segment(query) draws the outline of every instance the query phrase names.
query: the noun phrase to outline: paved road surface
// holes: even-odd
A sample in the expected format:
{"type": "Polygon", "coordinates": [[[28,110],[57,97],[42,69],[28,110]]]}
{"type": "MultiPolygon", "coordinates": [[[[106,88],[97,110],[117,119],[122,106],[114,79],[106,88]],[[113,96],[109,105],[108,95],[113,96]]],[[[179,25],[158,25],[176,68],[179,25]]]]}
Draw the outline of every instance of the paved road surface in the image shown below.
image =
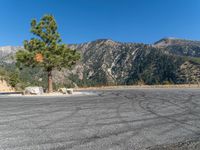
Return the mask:
{"type": "Polygon", "coordinates": [[[152,89],[138,90],[120,90],[98,91],[98,95],[78,97],[28,97],[0,97],[0,149],[5,150],[63,150],[67,149],[80,150],[127,150],[152,148],[157,145],[175,143],[191,139],[198,139],[200,136],[200,89],[152,89]]]}

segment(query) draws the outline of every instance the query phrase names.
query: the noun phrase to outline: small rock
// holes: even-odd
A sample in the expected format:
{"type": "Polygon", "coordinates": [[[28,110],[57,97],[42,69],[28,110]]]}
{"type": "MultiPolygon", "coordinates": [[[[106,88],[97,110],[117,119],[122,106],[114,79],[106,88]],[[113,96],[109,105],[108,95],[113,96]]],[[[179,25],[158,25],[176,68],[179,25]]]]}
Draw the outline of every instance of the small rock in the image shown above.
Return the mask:
{"type": "Polygon", "coordinates": [[[73,89],[69,88],[71,89],[66,89],[68,94],[73,94],[73,89]]]}
{"type": "Polygon", "coordinates": [[[67,89],[65,88],[59,88],[58,91],[59,92],[63,94],[67,94],[67,89]]]}

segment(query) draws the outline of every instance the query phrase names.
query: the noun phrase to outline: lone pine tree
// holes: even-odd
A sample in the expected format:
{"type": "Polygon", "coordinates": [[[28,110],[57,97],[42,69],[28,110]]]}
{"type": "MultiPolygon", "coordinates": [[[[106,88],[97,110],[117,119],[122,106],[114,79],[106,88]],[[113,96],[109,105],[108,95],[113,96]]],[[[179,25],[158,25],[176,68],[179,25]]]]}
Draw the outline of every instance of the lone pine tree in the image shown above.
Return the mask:
{"type": "Polygon", "coordinates": [[[51,15],[44,15],[38,23],[34,18],[31,22],[31,33],[35,36],[29,40],[30,41],[26,40],[24,42],[24,50],[21,50],[16,53],[16,57],[17,63],[18,66],[22,66],[22,65],[30,67],[43,67],[44,71],[47,71],[48,75],[48,91],[49,93],[53,92],[52,79],[52,71],[55,70],[60,70],[63,68],[70,68],[77,63],[75,62],[80,59],[80,54],[75,51],[77,50],[72,50],[68,48],[66,44],[61,43],[61,39],[59,34],[57,30],[57,25],[55,20],[53,16],[51,15]]]}

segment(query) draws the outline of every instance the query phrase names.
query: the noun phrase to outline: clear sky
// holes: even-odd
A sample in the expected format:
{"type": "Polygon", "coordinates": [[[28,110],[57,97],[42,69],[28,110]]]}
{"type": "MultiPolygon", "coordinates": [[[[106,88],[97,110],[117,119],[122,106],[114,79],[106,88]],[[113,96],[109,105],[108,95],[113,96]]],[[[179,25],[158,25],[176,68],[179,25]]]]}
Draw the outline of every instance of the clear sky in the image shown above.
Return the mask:
{"type": "Polygon", "coordinates": [[[200,0],[0,0],[0,46],[11,45],[23,45],[23,40],[31,38],[30,29],[30,22],[32,18],[40,19],[45,14],[53,14],[58,24],[59,30],[64,43],[80,43],[105,38],[113,39],[113,40],[125,42],[135,42],[152,43],[164,37],[173,37],[196,40],[200,40],[200,0]]]}

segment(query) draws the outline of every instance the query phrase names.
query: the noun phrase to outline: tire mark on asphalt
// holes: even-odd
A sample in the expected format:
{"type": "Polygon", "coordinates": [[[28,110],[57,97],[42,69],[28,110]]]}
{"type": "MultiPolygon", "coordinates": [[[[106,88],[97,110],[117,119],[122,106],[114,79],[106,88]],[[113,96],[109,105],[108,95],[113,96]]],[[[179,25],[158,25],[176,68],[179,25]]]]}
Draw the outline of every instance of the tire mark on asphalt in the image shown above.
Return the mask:
{"type": "MultiPolygon", "coordinates": [[[[137,93],[138,94],[134,93],[133,92],[133,96],[132,94],[130,98],[130,94],[128,97],[126,93],[122,93],[125,95],[121,95],[128,100],[131,104],[132,108],[132,112],[134,109],[136,110],[135,105],[136,103],[137,105],[136,106],[138,106],[138,104],[139,100],[144,97],[145,97],[145,93],[143,92],[139,93],[141,94],[137,93]],[[134,95],[134,99],[133,97],[134,95]]],[[[148,138],[145,136],[143,136],[143,139],[146,139],[144,140],[152,145],[156,144],[155,143],[152,139],[148,138]]],[[[126,144],[126,149],[128,150],[128,145],[126,142],[125,146],[126,144]]],[[[159,119],[159,117],[155,117],[158,119],[159,119]]],[[[144,127],[144,124],[143,127],[141,129],[145,128],[144,127]]],[[[140,132],[137,133],[140,134],[140,132]]],[[[147,126],[149,126],[148,124],[147,126]]]]}
{"type": "MultiPolygon", "coordinates": [[[[70,139],[70,141],[76,141],[69,144],[67,144],[63,146],[58,147],[59,150],[72,149],[74,148],[72,147],[83,145],[91,142],[95,142],[96,140],[100,140],[106,138],[108,138],[112,136],[120,136],[121,134],[133,132],[135,134],[139,134],[141,130],[147,127],[152,127],[156,125],[157,125],[157,123],[153,122],[150,124],[144,125],[142,126],[127,128],[118,129],[109,133],[107,133],[99,135],[94,135],[90,137],[85,137],[81,139],[70,139]]],[[[168,121],[166,120],[162,122],[161,121],[160,125],[165,125],[167,123],[172,123],[172,121],[168,121]]],[[[68,142],[66,141],[59,141],[62,142],[68,142]]],[[[133,135],[129,136],[132,137],[132,136],[133,135]]],[[[125,148],[124,146],[123,149],[125,148]]],[[[121,143],[121,140],[120,141],[121,143]]],[[[123,143],[123,140],[122,141],[123,143]]]]}
{"type": "MultiPolygon", "coordinates": [[[[126,137],[126,138],[123,139],[123,141],[121,141],[123,144],[124,149],[126,150],[130,149],[128,147],[128,142],[134,135],[139,134],[139,131],[137,131],[133,130],[131,135],[126,137]]],[[[121,121],[122,122],[126,125],[125,127],[129,129],[131,131],[132,127],[133,128],[129,123],[131,122],[126,122],[128,121],[124,120],[120,113],[120,108],[122,104],[125,104],[123,103],[121,104],[119,104],[117,108],[117,115],[118,117],[121,121]]],[[[111,93],[114,94],[117,96],[124,98],[130,102],[132,107],[133,108],[134,108],[133,106],[133,102],[134,103],[138,101],[134,101],[133,98],[131,98],[126,95],[124,94],[126,93],[121,94],[123,93],[111,93]]],[[[152,140],[144,136],[144,139],[150,143],[153,144],[155,144],[152,140]]],[[[138,97],[139,96],[134,97],[137,99],[138,97]]]]}
{"type": "Polygon", "coordinates": [[[165,119],[171,120],[179,124],[179,126],[180,126],[185,129],[190,131],[196,134],[197,132],[195,130],[187,128],[188,127],[183,126],[183,124],[189,127],[194,127],[200,129],[200,127],[194,126],[191,124],[187,123],[183,121],[182,121],[172,118],[173,117],[177,115],[185,115],[183,114],[189,112],[187,111],[183,112],[174,114],[172,115],[163,115],[159,114],[152,109],[151,110],[150,104],[151,103],[146,100],[142,100],[144,101],[140,101],[140,107],[145,110],[153,114],[158,117],[165,119]],[[142,102],[147,102],[146,104],[142,102]],[[144,106],[142,105],[145,104],[144,106]]]}
{"type": "Polygon", "coordinates": [[[50,126],[56,124],[54,123],[58,123],[64,120],[69,119],[71,118],[81,110],[81,107],[76,107],[74,111],[72,111],[70,115],[67,115],[58,119],[54,120],[49,123],[45,125],[40,126],[40,128],[46,128],[50,126]]]}

